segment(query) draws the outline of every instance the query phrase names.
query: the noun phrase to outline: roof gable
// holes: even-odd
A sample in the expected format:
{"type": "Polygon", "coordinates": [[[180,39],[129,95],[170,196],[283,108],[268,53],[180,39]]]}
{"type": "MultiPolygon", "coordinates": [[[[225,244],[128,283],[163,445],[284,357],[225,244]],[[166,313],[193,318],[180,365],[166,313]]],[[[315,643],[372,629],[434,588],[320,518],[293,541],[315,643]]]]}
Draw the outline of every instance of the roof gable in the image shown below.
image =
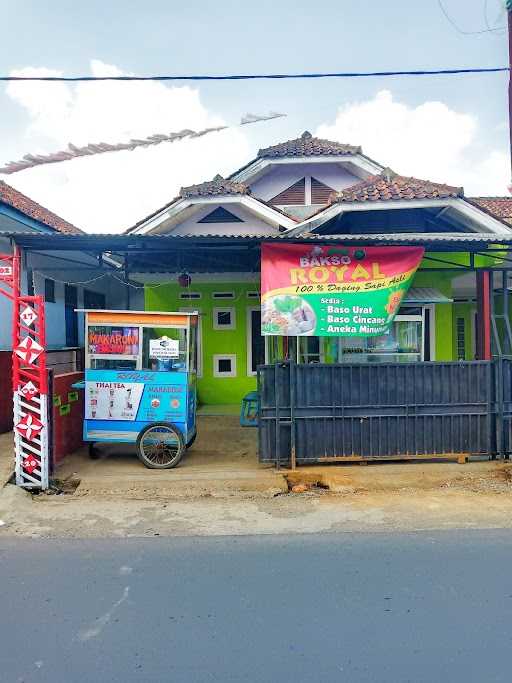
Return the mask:
{"type": "Polygon", "coordinates": [[[58,232],[69,234],[82,234],[83,231],[60,217],[31,199],[3,181],[0,180],[0,201],[29,217],[49,227],[58,232]]]}
{"type": "Polygon", "coordinates": [[[240,223],[244,221],[234,214],[223,207],[220,206],[215,209],[202,218],[197,221],[199,223],[233,223],[235,222],[240,223]]]}

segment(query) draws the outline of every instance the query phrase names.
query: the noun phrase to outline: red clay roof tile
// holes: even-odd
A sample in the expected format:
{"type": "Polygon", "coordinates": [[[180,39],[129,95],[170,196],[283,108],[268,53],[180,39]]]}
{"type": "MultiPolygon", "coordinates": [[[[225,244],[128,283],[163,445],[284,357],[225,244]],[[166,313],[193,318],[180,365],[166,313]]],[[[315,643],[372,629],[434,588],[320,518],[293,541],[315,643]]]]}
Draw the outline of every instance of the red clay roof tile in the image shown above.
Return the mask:
{"type": "Polygon", "coordinates": [[[330,203],[378,201],[426,199],[432,199],[456,197],[463,197],[463,188],[451,186],[414,178],[397,175],[389,171],[385,171],[381,174],[372,176],[363,181],[332,195],[330,199],[330,203]]]}
{"type": "Polygon", "coordinates": [[[361,147],[336,142],[314,137],[307,130],[298,138],[289,140],[279,144],[265,148],[260,149],[257,156],[261,158],[286,157],[319,156],[340,156],[360,154],[362,152],[361,147]]]}
{"type": "Polygon", "coordinates": [[[180,197],[184,198],[201,197],[218,196],[241,195],[250,194],[250,189],[245,184],[235,182],[217,175],[213,180],[190,186],[181,188],[180,193],[180,197]]]}
{"type": "Polygon", "coordinates": [[[61,233],[68,234],[84,234],[82,230],[73,225],[31,199],[3,181],[0,180],[0,201],[8,205],[26,215],[61,233]]]}
{"type": "Polygon", "coordinates": [[[468,199],[469,201],[493,216],[494,217],[505,222],[510,225],[512,225],[512,197],[473,197],[468,199]]]}

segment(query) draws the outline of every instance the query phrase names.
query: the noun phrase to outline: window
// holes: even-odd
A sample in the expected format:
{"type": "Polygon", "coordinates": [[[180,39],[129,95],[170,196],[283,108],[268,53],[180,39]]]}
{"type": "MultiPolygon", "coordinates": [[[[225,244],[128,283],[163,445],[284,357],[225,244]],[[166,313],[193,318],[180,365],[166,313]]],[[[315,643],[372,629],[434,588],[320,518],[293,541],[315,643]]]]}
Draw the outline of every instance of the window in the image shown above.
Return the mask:
{"type": "Polygon", "coordinates": [[[44,283],[44,299],[46,303],[55,303],[55,281],[49,278],[45,278],[44,283]]]}
{"type": "Polygon", "coordinates": [[[106,299],[104,294],[100,293],[90,290],[84,289],[84,309],[95,309],[104,310],[106,307],[106,299]]]}
{"type": "Polygon", "coordinates": [[[311,204],[315,205],[320,204],[327,204],[331,195],[335,190],[314,178],[311,176],[311,204]]]}
{"type": "Polygon", "coordinates": [[[197,292],[191,292],[185,291],[187,292],[180,292],[179,297],[180,300],[194,300],[201,299],[201,293],[197,292]]]}
{"type": "Polygon", "coordinates": [[[213,330],[234,330],[236,327],[235,308],[213,308],[213,330]]]}
{"type": "Polygon", "coordinates": [[[213,292],[212,297],[214,299],[234,299],[235,297],[235,293],[233,292],[227,292],[229,291],[224,292],[218,291],[220,292],[213,292]]]}
{"type": "Polygon", "coordinates": [[[246,297],[249,299],[259,299],[260,297],[260,295],[258,291],[247,291],[246,293],[246,297]]]}
{"type": "Polygon", "coordinates": [[[385,362],[418,362],[425,359],[424,328],[424,319],[422,307],[402,307],[395,318],[387,332],[380,336],[368,337],[338,337],[338,352],[339,362],[365,363],[370,362],[376,363],[385,362]]]}
{"type": "Polygon", "coordinates": [[[269,200],[272,205],[305,205],[305,178],[303,178],[294,184],[269,200]]]}
{"type": "Polygon", "coordinates": [[[307,364],[312,363],[319,363],[323,361],[322,354],[322,341],[320,337],[311,336],[307,337],[298,337],[298,353],[299,355],[298,362],[307,364]]]}
{"type": "Polygon", "coordinates": [[[197,358],[197,376],[198,378],[202,377],[203,373],[203,352],[202,329],[202,322],[201,309],[194,307],[180,307],[179,310],[185,312],[198,313],[197,340],[196,338],[197,358]]]}
{"type": "Polygon", "coordinates": [[[236,377],[236,354],[213,354],[213,373],[214,377],[236,377]]]}
{"type": "Polygon", "coordinates": [[[457,355],[457,360],[465,360],[466,355],[465,348],[465,319],[462,317],[458,317],[456,320],[456,333],[457,355]]]}
{"type": "Polygon", "coordinates": [[[78,320],[76,311],[78,298],[77,293],[77,288],[74,286],[66,284],[65,287],[65,322],[66,346],[70,347],[74,347],[78,346],[78,320]]]}
{"type": "Polygon", "coordinates": [[[33,271],[31,268],[27,268],[26,270],[27,286],[27,295],[30,296],[34,296],[35,292],[34,285],[34,278],[33,271]]]}
{"type": "Polygon", "coordinates": [[[261,334],[261,312],[260,308],[249,308],[247,311],[247,375],[252,376],[256,375],[257,367],[265,363],[265,339],[261,334]]]}
{"type": "Polygon", "coordinates": [[[148,327],[143,329],[142,341],[142,370],[183,372],[187,371],[187,332],[185,329],[167,328],[150,328],[148,327]]]}

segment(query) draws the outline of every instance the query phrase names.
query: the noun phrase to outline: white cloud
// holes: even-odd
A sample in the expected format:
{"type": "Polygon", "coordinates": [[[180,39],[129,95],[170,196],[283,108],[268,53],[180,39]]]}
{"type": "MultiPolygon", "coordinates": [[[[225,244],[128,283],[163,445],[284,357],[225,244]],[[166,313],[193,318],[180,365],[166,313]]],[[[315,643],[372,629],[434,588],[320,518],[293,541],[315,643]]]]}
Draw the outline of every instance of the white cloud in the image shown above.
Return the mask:
{"type": "Polygon", "coordinates": [[[398,173],[464,187],[467,195],[491,194],[508,195],[507,188],[510,176],[508,154],[500,150],[480,149],[477,143],[481,132],[477,118],[473,115],[454,111],[442,102],[428,101],[416,107],[412,107],[394,100],[391,91],[381,90],[373,99],[361,102],[349,103],[340,107],[334,123],[321,125],[316,132],[318,136],[362,146],[364,153],[398,173]]]}
{"type": "MultiPolygon", "coordinates": [[[[95,232],[119,232],[171,200],[181,186],[210,179],[218,172],[225,175],[245,163],[249,154],[249,145],[241,130],[235,128],[198,138],[129,152],[109,153],[29,170],[7,177],[7,182],[84,230],[95,232]]],[[[220,117],[208,111],[201,102],[198,90],[188,87],[170,87],[157,82],[138,82],[128,83],[102,82],[71,84],[38,82],[24,83],[11,82],[6,90],[8,96],[19,105],[28,117],[28,125],[19,146],[19,157],[26,153],[46,153],[65,148],[69,142],[78,145],[97,142],[120,142],[157,133],[169,133],[185,128],[196,130],[226,123],[220,117]]],[[[92,75],[122,75],[117,67],[94,60],[90,62],[92,75]]],[[[28,67],[11,73],[14,75],[61,75],[49,69],[28,67]]]]}

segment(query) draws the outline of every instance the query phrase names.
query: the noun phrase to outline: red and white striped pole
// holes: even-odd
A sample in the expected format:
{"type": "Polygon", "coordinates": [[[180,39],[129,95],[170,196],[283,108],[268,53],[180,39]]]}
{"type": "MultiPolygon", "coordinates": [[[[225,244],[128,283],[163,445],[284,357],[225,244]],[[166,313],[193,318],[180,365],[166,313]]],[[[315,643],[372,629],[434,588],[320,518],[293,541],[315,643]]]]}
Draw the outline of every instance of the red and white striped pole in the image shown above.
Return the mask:
{"type": "Polygon", "coordinates": [[[48,437],[49,433],[48,388],[46,364],[46,352],[44,302],[43,296],[25,296],[21,294],[20,277],[20,254],[17,247],[12,255],[0,254],[0,292],[10,298],[13,306],[12,325],[12,375],[16,484],[22,487],[44,489],[49,487],[49,458],[48,437]]]}

